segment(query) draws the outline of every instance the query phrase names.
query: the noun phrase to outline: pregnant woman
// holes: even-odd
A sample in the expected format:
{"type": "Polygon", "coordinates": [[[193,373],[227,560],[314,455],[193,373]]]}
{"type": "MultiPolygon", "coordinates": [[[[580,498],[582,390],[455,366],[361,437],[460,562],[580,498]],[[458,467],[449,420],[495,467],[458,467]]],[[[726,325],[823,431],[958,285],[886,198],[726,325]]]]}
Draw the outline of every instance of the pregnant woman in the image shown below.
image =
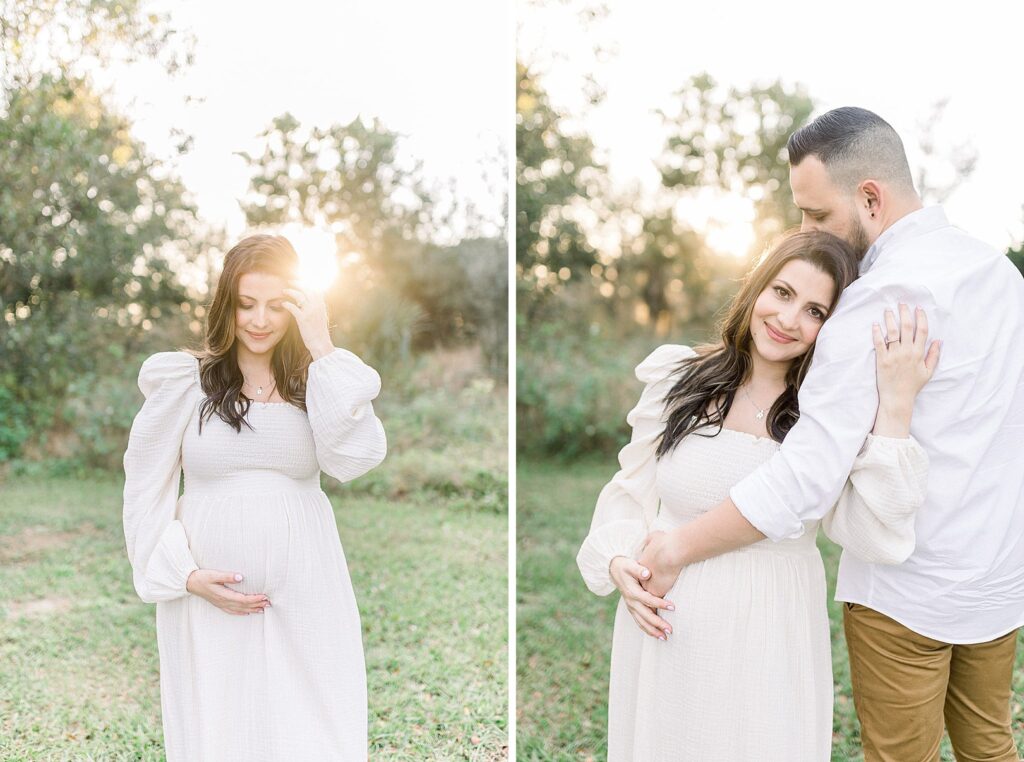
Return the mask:
{"type": "Polygon", "coordinates": [[[334,760],[348,762],[367,759],[367,703],[360,619],[331,504],[320,486],[320,470],[340,481],[350,481],[382,462],[386,449],[385,433],[370,404],[381,388],[378,374],[352,353],[332,346],[323,298],[294,286],[298,257],[286,238],[261,235],[244,239],[227,253],[207,322],[203,352],[160,352],[145,360],[138,377],[146,401],[133,423],[125,457],[124,528],[136,591],[144,602],[155,603],[166,758],[171,762],[334,760]],[[179,479],[183,469],[185,486],[179,499],[179,479]]]}
{"type": "MultiPolygon", "coordinates": [[[[808,367],[817,333],[856,272],[856,258],[846,243],[828,234],[807,231],[786,237],[749,275],[727,312],[718,343],[696,348],[662,345],[637,367],[636,375],[646,386],[639,402],[626,418],[633,428],[631,441],[619,454],[621,469],[600,494],[591,529],[576,559],[588,587],[598,595],[621,591],[614,627],[609,704],[608,762],[827,762],[830,757],[833,697],[825,575],[812,524],[799,538],[776,542],[768,540],[684,568],[674,586],[660,599],[642,588],[651,573],[636,561],[648,534],[688,523],[723,500],[730,487],[771,457],[799,416],[797,392],[808,367]]],[[[868,436],[837,506],[823,522],[830,536],[850,551],[883,563],[899,563],[913,551],[913,513],[924,497],[927,455],[908,434],[913,401],[938,361],[938,343],[926,352],[926,316],[919,312],[916,332],[908,310],[901,307],[901,323],[886,312],[887,337],[875,327],[880,407],[873,432],[868,436]]]]}

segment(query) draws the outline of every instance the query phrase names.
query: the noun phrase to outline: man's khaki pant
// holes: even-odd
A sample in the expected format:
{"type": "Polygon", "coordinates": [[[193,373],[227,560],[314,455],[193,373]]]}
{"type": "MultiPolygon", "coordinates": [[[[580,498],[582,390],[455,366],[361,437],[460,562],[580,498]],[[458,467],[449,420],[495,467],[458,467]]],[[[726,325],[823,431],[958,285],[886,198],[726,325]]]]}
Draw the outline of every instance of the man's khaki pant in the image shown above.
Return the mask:
{"type": "Polygon", "coordinates": [[[1011,682],[1016,650],[1017,629],[990,642],[968,645],[953,645],[922,636],[882,614],[859,604],[845,603],[844,608],[844,628],[849,651],[853,696],[860,723],[866,762],[938,762],[944,721],[958,762],[1018,762],[1011,730],[1011,682]]]}

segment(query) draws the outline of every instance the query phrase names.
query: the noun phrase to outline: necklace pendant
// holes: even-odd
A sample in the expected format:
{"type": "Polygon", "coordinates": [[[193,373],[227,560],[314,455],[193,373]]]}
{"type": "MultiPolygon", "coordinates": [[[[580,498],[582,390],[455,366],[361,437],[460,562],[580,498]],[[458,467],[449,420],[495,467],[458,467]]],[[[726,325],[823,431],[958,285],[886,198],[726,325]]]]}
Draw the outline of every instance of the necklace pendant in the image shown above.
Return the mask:
{"type": "Polygon", "coordinates": [[[757,420],[763,420],[765,416],[765,411],[761,410],[759,410],[756,415],[757,420]]]}
{"type": "Polygon", "coordinates": [[[262,395],[263,391],[262,385],[257,388],[257,395],[262,395]]]}

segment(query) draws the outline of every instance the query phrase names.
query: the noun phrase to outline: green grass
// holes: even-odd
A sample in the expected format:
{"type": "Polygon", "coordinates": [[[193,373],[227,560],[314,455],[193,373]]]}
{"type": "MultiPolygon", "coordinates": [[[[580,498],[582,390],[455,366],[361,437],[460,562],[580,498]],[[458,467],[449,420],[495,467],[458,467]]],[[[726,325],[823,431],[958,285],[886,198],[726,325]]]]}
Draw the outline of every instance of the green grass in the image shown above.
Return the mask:
{"type": "MultiPolygon", "coordinates": [[[[0,484],[0,760],[163,760],[154,607],[138,601],[132,587],[121,526],[121,481],[117,476],[57,477],[38,474],[15,475],[0,484]]],[[[490,505],[475,506],[472,492],[445,497],[433,490],[413,492],[400,499],[341,490],[331,493],[361,612],[368,669],[371,760],[499,760],[507,756],[507,516],[490,505]]]]}
{"type": "MultiPolygon", "coordinates": [[[[575,556],[588,528],[598,492],[615,471],[615,458],[569,464],[525,462],[521,457],[517,469],[517,756],[520,761],[605,760],[608,668],[616,595],[600,598],[586,590],[575,566],[575,556]]],[[[835,692],[832,759],[838,762],[860,762],[863,758],[849,680],[849,669],[839,605],[832,601],[839,550],[826,539],[819,537],[828,578],[835,692]]],[[[1019,645],[1014,680],[1013,725],[1018,747],[1024,750],[1024,645],[1019,645]]],[[[942,748],[942,762],[954,761],[946,738],[942,748]]]]}

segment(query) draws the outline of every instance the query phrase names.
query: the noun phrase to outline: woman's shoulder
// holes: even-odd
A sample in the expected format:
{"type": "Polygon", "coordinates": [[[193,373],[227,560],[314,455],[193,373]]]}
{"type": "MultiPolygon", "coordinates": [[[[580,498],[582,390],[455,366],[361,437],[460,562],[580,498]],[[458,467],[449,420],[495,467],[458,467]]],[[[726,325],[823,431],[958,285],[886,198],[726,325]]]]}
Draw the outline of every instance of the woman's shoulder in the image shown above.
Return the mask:
{"type": "Polygon", "coordinates": [[[138,384],[143,394],[148,397],[161,386],[165,384],[171,384],[186,387],[199,381],[198,366],[198,357],[186,351],[165,351],[150,355],[143,363],[139,371],[138,384]]]}
{"type": "Polygon", "coordinates": [[[635,369],[635,373],[638,380],[646,384],[652,384],[664,380],[673,374],[683,360],[696,356],[696,352],[689,346],[674,344],[663,344],[650,353],[635,369]]]}

